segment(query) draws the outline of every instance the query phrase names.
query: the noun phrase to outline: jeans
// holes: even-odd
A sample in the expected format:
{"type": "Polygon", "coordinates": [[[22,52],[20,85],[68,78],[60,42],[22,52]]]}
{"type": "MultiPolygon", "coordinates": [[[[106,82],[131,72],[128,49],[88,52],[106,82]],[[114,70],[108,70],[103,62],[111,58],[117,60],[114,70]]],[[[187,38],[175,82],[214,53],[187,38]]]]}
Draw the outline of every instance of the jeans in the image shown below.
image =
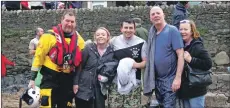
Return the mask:
{"type": "Polygon", "coordinates": [[[183,100],[184,106],[186,108],[204,108],[205,96],[203,96],[205,95],[193,98],[183,100]]]}
{"type": "Polygon", "coordinates": [[[163,108],[176,108],[176,92],[173,92],[171,88],[173,81],[175,77],[176,76],[172,76],[172,77],[167,78],[169,79],[160,80],[156,80],[156,87],[155,92],[157,101],[162,105],[163,105],[163,108]]]}

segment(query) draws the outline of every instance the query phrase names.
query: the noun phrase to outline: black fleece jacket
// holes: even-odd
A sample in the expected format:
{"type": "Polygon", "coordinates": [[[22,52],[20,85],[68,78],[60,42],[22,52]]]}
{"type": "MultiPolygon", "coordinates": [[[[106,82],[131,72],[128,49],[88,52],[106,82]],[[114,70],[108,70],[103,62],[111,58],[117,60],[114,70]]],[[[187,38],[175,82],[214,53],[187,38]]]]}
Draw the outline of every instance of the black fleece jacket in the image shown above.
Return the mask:
{"type": "MultiPolygon", "coordinates": [[[[204,48],[202,39],[200,38],[196,39],[193,39],[190,44],[191,45],[185,46],[184,50],[189,52],[192,58],[191,62],[187,64],[193,68],[195,68],[200,69],[205,71],[210,69],[212,66],[212,61],[210,56],[205,48],[204,48]]],[[[180,98],[192,98],[204,95],[207,93],[207,87],[190,87],[188,86],[188,82],[185,76],[184,72],[183,71],[182,80],[181,88],[178,93],[180,98]]],[[[185,71],[187,67],[184,67],[184,69],[185,71]]]]}

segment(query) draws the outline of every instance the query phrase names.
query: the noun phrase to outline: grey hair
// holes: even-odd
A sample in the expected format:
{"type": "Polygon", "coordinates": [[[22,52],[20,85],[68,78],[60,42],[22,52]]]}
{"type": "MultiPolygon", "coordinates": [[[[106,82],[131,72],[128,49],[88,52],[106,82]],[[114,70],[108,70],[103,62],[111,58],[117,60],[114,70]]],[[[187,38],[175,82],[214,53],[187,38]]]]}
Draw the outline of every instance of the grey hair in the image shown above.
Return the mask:
{"type": "Polygon", "coordinates": [[[37,27],[35,31],[35,35],[36,34],[41,30],[39,29],[43,29],[41,27],[37,27]]]}

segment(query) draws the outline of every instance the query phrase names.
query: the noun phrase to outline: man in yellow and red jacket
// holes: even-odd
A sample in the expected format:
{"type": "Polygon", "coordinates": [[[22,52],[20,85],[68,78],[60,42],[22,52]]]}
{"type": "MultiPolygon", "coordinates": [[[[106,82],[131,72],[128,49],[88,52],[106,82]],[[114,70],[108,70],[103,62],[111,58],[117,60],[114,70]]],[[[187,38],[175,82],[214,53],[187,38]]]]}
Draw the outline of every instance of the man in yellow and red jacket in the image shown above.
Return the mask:
{"type": "Polygon", "coordinates": [[[37,71],[41,68],[40,71],[43,76],[40,86],[41,108],[51,108],[55,107],[60,108],[72,108],[73,90],[72,91],[73,83],[73,77],[74,71],[79,65],[81,61],[81,51],[84,47],[84,41],[82,37],[75,31],[76,27],[76,22],[75,13],[71,10],[67,10],[63,15],[61,19],[61,23],[54,27],[46,33],[43,34],[40,39],[38,44],[31,69],[32,73],[30,82],[28,86],[30,88],[35,86],[34,81],[37,75],[37,71]]]}

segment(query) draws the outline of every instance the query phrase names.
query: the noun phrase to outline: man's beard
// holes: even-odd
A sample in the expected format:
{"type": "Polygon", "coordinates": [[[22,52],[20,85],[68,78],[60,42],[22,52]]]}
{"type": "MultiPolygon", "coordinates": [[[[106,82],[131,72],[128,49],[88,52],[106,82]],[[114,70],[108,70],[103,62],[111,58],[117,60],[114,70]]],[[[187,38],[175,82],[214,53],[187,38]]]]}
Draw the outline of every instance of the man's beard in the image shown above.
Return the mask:
{"type": "Polygon", "coordinates": [[[65,29],[64,32],[69,33],[73,32],[75,30],[72,28],[67,28],[69,29],[65,29]]]}

